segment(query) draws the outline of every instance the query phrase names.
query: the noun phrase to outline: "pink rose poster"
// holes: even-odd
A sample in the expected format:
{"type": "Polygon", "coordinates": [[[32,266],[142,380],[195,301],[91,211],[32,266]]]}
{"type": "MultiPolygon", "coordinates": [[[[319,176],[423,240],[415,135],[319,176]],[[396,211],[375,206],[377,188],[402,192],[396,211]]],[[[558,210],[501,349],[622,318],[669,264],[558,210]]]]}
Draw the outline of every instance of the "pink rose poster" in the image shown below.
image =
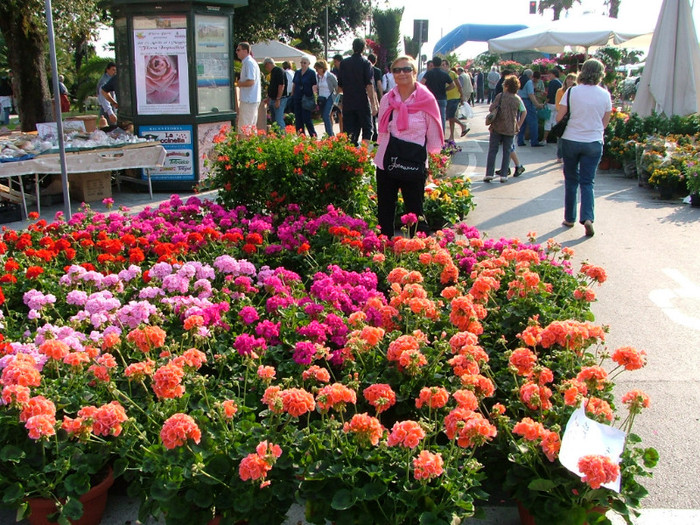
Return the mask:
{"type": "Polygon", "coordinates": [[[187,48],[186,19],[183,15],[169,17],[135,17],[134,22],[134,56],[137,103],[137,110],[140,115],[169,114],[190,114],[187,60],[187,48]]]}

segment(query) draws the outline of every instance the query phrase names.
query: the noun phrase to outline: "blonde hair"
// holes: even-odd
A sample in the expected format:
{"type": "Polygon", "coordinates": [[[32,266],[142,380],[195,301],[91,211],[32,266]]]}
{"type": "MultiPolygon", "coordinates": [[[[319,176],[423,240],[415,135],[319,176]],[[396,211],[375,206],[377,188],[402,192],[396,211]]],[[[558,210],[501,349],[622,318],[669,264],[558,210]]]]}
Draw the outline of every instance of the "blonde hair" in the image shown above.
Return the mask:
{"type": "Polygon", "coordinates": [[[328,70],[328,65],[326,61],[324,60],[318,60],[314,65],[314,69],[319,69],[319,68],[323,69],[324,73],[328,70]]]}
{"type": "Polygon", "coordinates": [[[598,85],[602,80],[605,73],[605,66],[597,59],[592,58],[585,61],[578,76],[578,83],[588,85],[598,85]]]}
{"type": "Polygon", "coordinates": [[[398,62],[401,61],[405,61],[409,62],[409,63],[413,69],[414,76],[416,73],[417,75],[417,64],[414,58],[408,55],[402,55],[398,57],[391,63],[391,69],[393,69],[398,62]]]}

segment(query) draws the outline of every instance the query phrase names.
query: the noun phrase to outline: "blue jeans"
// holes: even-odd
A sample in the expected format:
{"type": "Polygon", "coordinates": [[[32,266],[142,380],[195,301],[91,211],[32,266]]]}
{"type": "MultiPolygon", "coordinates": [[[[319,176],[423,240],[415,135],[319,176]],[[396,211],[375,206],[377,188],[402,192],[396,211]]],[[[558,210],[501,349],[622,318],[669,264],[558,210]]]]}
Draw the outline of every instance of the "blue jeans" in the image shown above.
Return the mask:
{"type": "Polygon", "coordinates": [[[326,101],[321,109],[321,113],[325,128],[325,131],[328,136],[334,136],[333,125],[331,118],[331,111],[334,105],[335,95],[332,95],[326,99],[326,101]]]}
{"type": "Polygon", "coordinates": [[[526,128],[529,129],[531,146],[538,144],[538,122],[537,111],[534,104],[528,99],[523,99],[527,111],[525,125],[519,130],[517,144],[521,146],[524,145],[524,140],[526,128]]]}
{"type": "Polygon", "coordinates": [[[445,99],[443,100],[437,100],[438,106],[440,111],[443,133],[445,132],[446,118],[447,100],[445,99]]]}
{"type": "Polygon", "coordinates": [[[496,157],[498,153],[499,146],[502,146],[503,157],[502,155],[501,170],[502,176],[507,176],[510,160],[510,154],[512,150],[513,142],[514,137],[509,135],[503,135],[494,132],[490,132],[489,143],[489,148],[487,158],[486,176],[491,178],[494,174],[496,157]]]}
{"type": "Polygon", "coordinates": [[[276,103],[275,99],[270,98],[268,104],[272,115],[273,121],[280,127],[280,132],[284,133],[286,125],[284,120],[285,110],[287,103],[287,97],[281,97],[279,108],[274,107],[276,103]]]}
{"type": "Polygon", "coordinates": [[[594,221],[594,181],[598,164],[602,155],[603,146],[602,142],[594,142],[586,143],[573,141],[565,139],[559,139],[562,145],[563,165],[565,180],[565,220],[572,223],[576,221],[576,213],[577,195],[580,187],[581,198],[579,220],[583,224],[586,220],[594,221]]]}

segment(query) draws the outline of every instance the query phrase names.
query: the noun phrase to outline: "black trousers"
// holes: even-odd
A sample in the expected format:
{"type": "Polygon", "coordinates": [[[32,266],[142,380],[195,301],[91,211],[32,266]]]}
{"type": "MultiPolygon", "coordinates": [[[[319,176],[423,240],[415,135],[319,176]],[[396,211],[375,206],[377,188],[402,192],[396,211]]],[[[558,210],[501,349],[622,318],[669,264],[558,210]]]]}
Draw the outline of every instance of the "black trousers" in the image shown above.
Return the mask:
{"type": "MultiPolygon", "coordinates": [[[[394,225],[398,193],[400,189],[404,202],[405,213],[413,213],[420,218],[423,214],[423,205],[426,177],[404,180],[389,176],[383,169],[376,169],[378,220],[382,233],[390,238],[394,236],[394,225]]],[[[415,232],[415,227],[410,229],[415,232]]]]}
{"type": "Polygon", "coordinates": [[[362,133],[362,139],[367,141],[371,140],[372,134],[372,123],[371,114],[368,107],[367,110],[348,110],[344,108],[343,111],[343,115],[344,131],[355,145],[359,144],[360,133],[362,133]]]}

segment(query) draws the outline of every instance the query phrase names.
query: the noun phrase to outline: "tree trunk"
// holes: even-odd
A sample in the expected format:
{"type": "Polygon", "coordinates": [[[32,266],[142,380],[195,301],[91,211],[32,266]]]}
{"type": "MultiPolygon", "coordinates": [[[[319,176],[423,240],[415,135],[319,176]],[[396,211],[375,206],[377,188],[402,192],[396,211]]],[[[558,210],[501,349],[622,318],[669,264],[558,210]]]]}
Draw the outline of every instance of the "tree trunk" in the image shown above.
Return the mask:
{"type": "Polygon", "coordinates": [[[620,5],[621,4],[621,0],[609,0],[609,17],[612,18],[618,18],[618,14],[620,5]]]}
{"type": "Polygon", "coordinates": [[[561,6],[554,6],[552,7],[553,11],[553,21],[556,21],[560,19],[561,12],[563,9],[563,7],[561,6]]]}
{"type": "Polygon", "coordinates": [[[7,45],[9,62],[14,78],[13,89],[21,124],[21,130],[27,132],[36,130],[36,123],[54,120],[46,72],[46,40],[42,33],[36,26],[34,18],[2,2],[0,6],[0,29],[3,33],[7,45]]]}

